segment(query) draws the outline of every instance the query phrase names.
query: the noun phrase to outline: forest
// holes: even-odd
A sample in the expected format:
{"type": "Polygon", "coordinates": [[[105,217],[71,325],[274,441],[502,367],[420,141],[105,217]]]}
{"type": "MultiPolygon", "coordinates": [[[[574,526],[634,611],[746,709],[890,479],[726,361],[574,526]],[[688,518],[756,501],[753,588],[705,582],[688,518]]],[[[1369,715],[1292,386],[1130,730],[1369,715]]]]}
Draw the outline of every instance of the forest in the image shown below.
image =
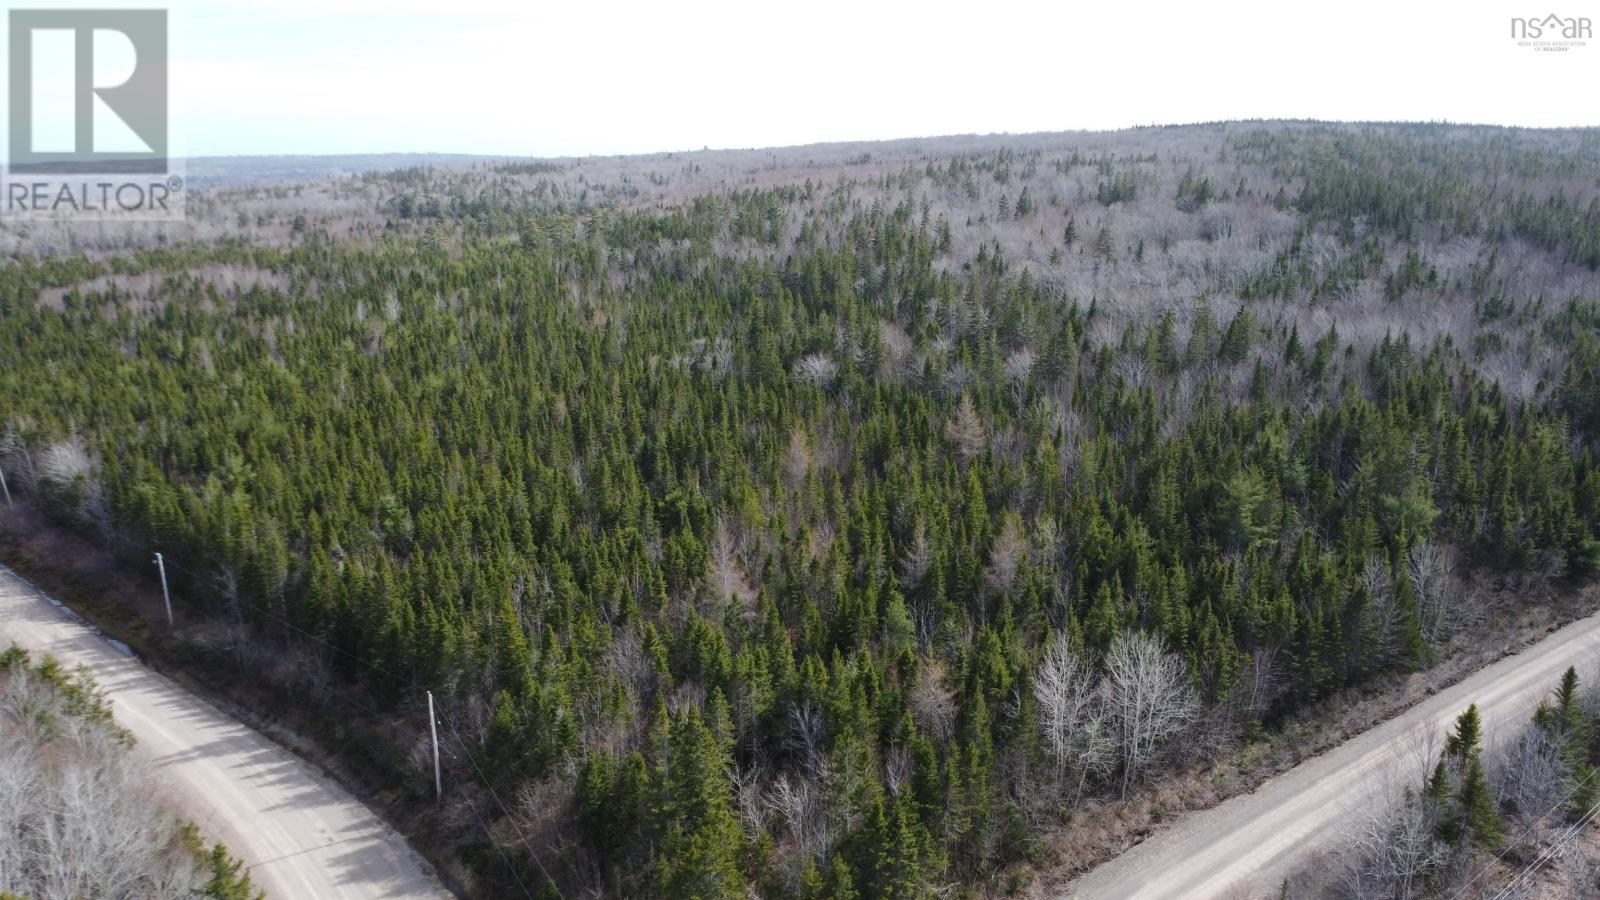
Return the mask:
{"type": "MultiPolygon", "coordinates": [[[[140,569],[160,549],[184,610],[285,691],[425,723],[424,691],[441,699],[453,876],[469,896],[904,898],[1017,890],[1033,868],[1077,865],[1054,848],[1084,807],[1128,797],[1158,775],[1250,741],[1341,692],[1430,665],[1481,624],[1548,600],[1600,571],[1600,133],[1479,128],[1235,123],[1162,129],[369,172],[291,190],[233,186],[191,201],[197,229],[110,247],[85,235],[21,235],[0,273],[0,472],[65,525],[121,549],[140,569]]],[[[426,798],[432,773],[409,746],[388,760],[426,798]]]]}

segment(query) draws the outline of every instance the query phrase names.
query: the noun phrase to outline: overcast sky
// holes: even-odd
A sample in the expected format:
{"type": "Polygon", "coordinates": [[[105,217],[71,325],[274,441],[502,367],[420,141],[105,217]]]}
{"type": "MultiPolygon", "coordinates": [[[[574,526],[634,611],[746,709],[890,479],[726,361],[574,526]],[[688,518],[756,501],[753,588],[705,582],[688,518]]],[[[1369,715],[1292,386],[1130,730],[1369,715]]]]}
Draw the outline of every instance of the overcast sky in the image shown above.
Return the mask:
{"type": "Polygon", "coordinates": [[[1235,118],[1442,120],[1538,126],[1599,125],[1600,41],[1563,53],[1535,52],[1511,38],[1511,16],[1600,16],[1598,0],[1271,2],[1173,3],[985,0],[965,4],[860,0],[651,2],[430,0],[190,0],[172,5],[174,135],[178,151],[187,155],[431,151],[529,155],[601,154],[712,147],[743,147],[945,134],[1112,128],[1235,118]]]}

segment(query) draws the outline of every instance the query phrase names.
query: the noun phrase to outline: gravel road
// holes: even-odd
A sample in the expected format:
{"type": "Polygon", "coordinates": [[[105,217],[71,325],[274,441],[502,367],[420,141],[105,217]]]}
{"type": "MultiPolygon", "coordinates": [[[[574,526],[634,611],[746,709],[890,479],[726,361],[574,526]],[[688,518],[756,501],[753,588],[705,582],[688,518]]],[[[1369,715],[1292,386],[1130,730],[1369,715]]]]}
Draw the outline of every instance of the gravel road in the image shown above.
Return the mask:
{"type": "Polygon", "coordinates": [[[1538,643],[1502,659],[1430,697],[1400,715],[1264,783],[1255,792],[1235,797],[1209,810],[1186,816],[1117,858],[1085,874],[1068,887],[1067,896],[1087,900],[1182,898],[1187,899],[1276,897],[1283,878],[1318,851],[1338,846],[1351,809],[1378,799],[1400,771],[1416,772],[1417,744],[1431,734],[1439,741],[1465,706],[1476,702],[1483,717],[1486,745],[1526,723],[1540,699],[1548,695],[1567,666],[1577,666],[1580,672],[1600,659],[1600,614],[1568,624],[1538,643]]]}
{"type": "Polygon", "coordinates": [[[404,840],[364,805],[308,763],[146,667],[52,601],[10,569],[0,565],[0,650],[15,642],[37,656],[50,653],[69,667],[85,664],[111,701],[115,720],[137,738],[137,752],[147,755],[173,790],[173,810],[197,823],[208,839],[219,840],[249,865],[253,882],[275,900],[321,900],[325,898],[441,898],[450,897],[404,840]]]}

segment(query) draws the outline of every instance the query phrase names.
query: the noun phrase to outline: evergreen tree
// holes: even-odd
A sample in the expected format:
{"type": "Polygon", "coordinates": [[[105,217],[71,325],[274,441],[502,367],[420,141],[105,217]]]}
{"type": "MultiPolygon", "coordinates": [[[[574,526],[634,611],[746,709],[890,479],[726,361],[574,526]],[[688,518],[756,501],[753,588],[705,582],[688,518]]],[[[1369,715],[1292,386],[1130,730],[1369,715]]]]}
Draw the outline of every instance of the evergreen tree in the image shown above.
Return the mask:
{"type": "Polygon", "coordinates": [[[1481,757],[1481,721],[1475,705],[1471,705],[1457,718],[1455,728],[1447,737],[1445,749],[1427,792],[1440,805],[1439,834],[1444,841],[1455,843],[1469,840],[1483,847],[1495,847],[1502,838],[1503,824],[1488,784],[1481,757]]]}
{"type": "Polygon", "coordinates": [[[741,864],[743,837],[732,809],[731,790],[726,776],[728,761],[723,747],[696,709],[691,707],[678,714],[672,723],[665,763],[654,775],[658,786],[657,820],[663,837],[656,858],[656,882],[659,893],[665,897],[742,898],[747,894],[741,864]]]}

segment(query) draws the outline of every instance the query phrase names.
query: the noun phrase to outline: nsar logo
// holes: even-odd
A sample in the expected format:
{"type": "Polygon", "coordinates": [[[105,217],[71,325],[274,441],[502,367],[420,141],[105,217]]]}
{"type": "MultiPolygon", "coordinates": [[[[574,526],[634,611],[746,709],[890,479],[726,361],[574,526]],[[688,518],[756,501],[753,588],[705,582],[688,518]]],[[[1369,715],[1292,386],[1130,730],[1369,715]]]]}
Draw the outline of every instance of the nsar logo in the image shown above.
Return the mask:
{"type": "Polygon", "coordinates": [[[1564,17],[1554,14],[1539,18],[1534,17],[1526,18],[1515,17],[1511,19],[1511,37],[1518,41],[1519,45],[1542,51],[1565,51],[1586,45],[1586,39],[1592,38],[1592,21],[1586,17],[1564,17]]]}

